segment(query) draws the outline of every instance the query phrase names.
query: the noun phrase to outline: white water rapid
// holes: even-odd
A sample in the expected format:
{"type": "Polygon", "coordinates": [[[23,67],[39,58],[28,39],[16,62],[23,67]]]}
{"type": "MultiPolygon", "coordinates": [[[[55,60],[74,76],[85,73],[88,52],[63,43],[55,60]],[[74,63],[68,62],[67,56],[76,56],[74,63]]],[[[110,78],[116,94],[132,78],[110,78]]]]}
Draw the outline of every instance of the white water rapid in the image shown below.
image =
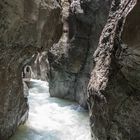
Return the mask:
{"type": "Polygon", "coordinates": [[[29,91],[29,98],[28,96],[30,109],[29,112],[29,117],[27,122],[18,129],[16,133],[10,140],[90,140],[90,132],[89,121],[88,112],[86,111],[77,104],[69,101],[56,98],[53,98],[49,96],[48,83],[38,80],[31,80],[32,84],[33,82],[33,86],[29,91]]]}

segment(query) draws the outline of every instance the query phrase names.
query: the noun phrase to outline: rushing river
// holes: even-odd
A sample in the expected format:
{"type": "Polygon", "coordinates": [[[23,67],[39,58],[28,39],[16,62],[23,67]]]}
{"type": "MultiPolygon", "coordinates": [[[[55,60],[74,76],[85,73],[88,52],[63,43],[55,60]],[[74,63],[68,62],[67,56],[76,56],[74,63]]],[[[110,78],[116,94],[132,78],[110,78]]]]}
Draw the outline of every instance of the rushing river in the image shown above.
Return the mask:
{"type": "Polygon", "coordinates": [[[88,112],[86,111],[77,104],[69,101],[56,98],[53,98],[49,96],[48,84],[45,82],[38,80],[32,80],[33,85],[31,89],[30,87],[29,94],[29,98],[28,96],[30,109],[29,113],[29,117],[28,120],[25,125],[21,126],[17,131],[16,134],[9,140],[90,140],[90,130],[89,123],[88,112]]]}

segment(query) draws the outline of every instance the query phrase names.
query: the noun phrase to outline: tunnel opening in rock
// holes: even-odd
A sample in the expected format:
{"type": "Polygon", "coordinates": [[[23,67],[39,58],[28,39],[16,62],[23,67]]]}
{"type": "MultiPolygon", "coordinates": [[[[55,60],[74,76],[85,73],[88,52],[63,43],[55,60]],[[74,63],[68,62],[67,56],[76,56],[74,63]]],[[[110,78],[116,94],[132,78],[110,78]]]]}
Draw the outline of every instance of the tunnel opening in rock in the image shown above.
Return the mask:
{"type": "Polygon", "coordinates": [[[31,66],[27,65],[25,66],[24,67],[22,71],[22,77],[24,81],[26,77],[27,78],[30,80],[31,77],[32,79],[32,71],[31,66]]]}

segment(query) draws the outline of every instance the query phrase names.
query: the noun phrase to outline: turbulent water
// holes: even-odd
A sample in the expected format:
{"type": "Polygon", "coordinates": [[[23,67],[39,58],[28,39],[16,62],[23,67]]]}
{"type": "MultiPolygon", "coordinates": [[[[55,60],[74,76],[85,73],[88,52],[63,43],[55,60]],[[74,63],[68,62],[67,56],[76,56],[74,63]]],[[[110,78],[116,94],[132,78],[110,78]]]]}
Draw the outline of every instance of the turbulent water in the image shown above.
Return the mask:
{"type": "Polygon", "coordinates": [[[89,125],[88,112],[75,103],[69,101],[56,98],[49,97],[48,84],[45,82],[37,80],[32,80],[33,85],[31,89],[30,87],[29,94],[29,103],[30,109],[29,114],[29,118],[25,125],[21,126],[17,131],[16,134],[9,140],[90,140],[90,129],[89,125]]]}

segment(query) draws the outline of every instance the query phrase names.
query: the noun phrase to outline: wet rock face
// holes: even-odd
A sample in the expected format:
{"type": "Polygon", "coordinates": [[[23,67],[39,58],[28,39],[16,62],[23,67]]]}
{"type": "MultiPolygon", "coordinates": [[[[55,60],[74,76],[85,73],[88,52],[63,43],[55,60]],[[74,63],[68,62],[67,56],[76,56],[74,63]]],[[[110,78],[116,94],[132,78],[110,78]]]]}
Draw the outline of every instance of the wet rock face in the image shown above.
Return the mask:
{"type": "Polygon", "coordinates": [[[59,29],[61,29],[60,14],[61,9],[59,3],[54,0],[13,0],[12,1],[6,0],[2,0],[0,3],[0,139],[5,140],[14,133],[18,125],[25,121],[28,115],[28,109],[27,98],[23,95],[22,73],[22,69],[25,65],[31,61],[33,55],[38,51],[49,48],[52,44],[58,40],[59,36],[56,37],[57,31],[59,29]]]}
{"type": "Polygon", "coordinates": [[[91,78],[89,82],[88,89],[88,102],[90,113],[90,120],[91,124],[92,136],[97,138],[100,140],[136,140],[140,139],[140,121],[139,117],[140,113],[140,100],[139,89],[140,85],[139,78],[139,68],[140,64],[139,49],[139,20],[140,19],[136,20],[139,13],[140,12],[139,7],[140,3],[135,0],[113,0],[112,7],[109,16],[108,20],[102,32],[99,43],[98,47],[94,54],[94,58],[95,66],[91,74],[91,78]]]}
{"type": "Polygon", "coordinates": [[[93,66],[92,59],[92,55],[96,48],[98,43],[99,37],[103,27],[106,22],[109,10],[110,5],[110,1],[106,0],[99,0],[101,1],[93,0],[88,1],[84,0],[83,1],[77,0],[61,0],[62,11],[63,33],[58,43],[54,44],[49,51],[48,56],[50,66],[49,77],[50,95],[58,97],[65,98],[78,101],[82,106],[86,107],[87,91],[87,87],[90,76],[90,73],[93,66]]]}

